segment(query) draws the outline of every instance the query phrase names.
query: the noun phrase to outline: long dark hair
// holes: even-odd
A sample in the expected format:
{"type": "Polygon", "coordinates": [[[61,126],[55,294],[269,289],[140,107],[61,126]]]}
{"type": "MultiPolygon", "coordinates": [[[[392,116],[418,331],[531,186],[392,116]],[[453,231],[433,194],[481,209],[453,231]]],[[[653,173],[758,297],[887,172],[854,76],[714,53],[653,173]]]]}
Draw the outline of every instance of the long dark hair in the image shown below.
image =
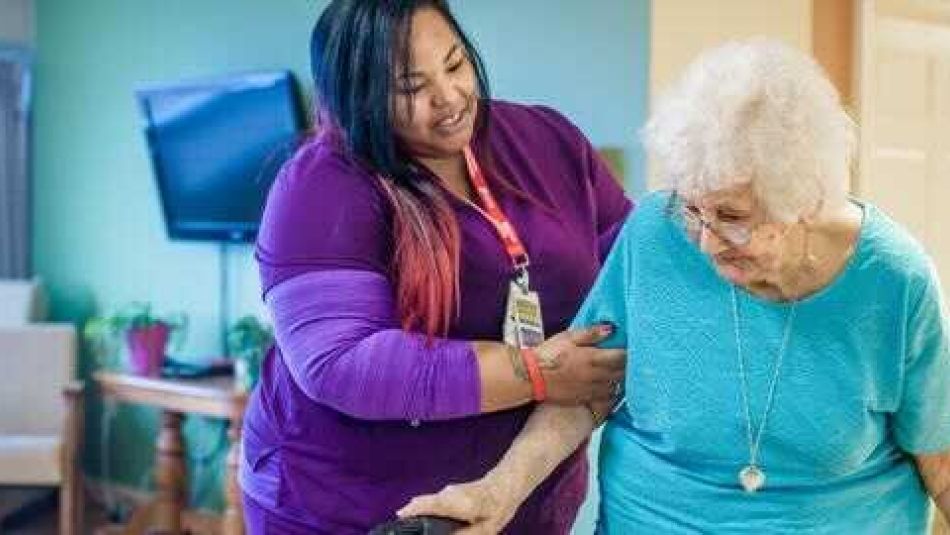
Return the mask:
{"type": "Polygon", "coordinates": [[[394,248],[393,271],[402,326],[407,329],[419,327],[431,336],[446,333],[459,305],[459,231],[454,215],[441,190],[427,174],[419,172],[420,165],[402,150],[394,132],[394,72],[398,66],[408,67],[411,18],[420,9],[433,9],[441,15],[457,35],[474,70],[480,103],[473,135],[480,136],[487,130],[489,87],[483,61],[471,41],[463,31],[444,0],[333,0],[318,19],[311,36],[311,62],[317,102],[318,128],[336,131],[349,156],[380,177],[382,187],[394,209],[394,248]]]}

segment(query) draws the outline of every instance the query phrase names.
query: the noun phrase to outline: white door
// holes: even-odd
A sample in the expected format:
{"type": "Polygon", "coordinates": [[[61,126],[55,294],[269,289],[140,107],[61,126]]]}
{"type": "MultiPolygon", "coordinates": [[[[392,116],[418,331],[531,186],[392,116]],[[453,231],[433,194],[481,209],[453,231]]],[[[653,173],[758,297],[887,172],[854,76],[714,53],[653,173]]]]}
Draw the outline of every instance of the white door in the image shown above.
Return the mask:
{"type": "Polygon", "coordinates": [[[859,111],[862,128],[858,173],[853,188],[858,195],[876,204],[908,228],[922,242],[935,260],[945,288],[950,288],[950,15],[933,0],[928,11],[927,2],[864,0],[861,7],[859,90],[860,94],[859,111]]]}

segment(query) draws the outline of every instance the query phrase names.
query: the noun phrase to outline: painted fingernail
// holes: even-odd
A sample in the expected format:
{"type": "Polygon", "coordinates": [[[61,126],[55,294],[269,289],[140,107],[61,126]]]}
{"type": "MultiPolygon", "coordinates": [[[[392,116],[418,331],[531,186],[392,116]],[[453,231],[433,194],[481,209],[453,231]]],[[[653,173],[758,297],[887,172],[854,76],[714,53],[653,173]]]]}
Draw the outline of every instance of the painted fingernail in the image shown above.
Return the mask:
{"type": "Polygon", "coordinates": [[[611,322],[606,322],[600,324],[598,328],[599,333],[604,336],[611,334],[614,330],[614,326],[611,322]]]}

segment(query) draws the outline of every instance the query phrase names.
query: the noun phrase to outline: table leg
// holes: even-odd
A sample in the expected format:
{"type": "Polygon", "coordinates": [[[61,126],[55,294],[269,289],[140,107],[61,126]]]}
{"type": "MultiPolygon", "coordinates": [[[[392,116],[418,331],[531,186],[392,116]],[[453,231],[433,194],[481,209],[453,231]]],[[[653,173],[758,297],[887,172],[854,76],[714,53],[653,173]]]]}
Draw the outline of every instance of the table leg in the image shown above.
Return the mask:
{"type": "Polygon", "coordinates": [[[222,521],[222,535],[244,535],[244,528],[242,498],[242,494],[238,481],[238,471],[242,456],[241,445],[242,416],[238,414],[231,418],[228,434],[230,445],[226,460],[227,468],[224,493],[225,501],[225,509],[222,521]]]}
{"type": "Polygon", "coordinates": [[[163,411],[162,416],[161,429],[158,435],[156,465],[156,498],[154,504],[153,514],[154,527],[163,534],[176,535],[182,534],[181,513],[185,505],[186,470],[183,455],[183,447],[181,431],[182,415],[171,411],[163,411]]]}

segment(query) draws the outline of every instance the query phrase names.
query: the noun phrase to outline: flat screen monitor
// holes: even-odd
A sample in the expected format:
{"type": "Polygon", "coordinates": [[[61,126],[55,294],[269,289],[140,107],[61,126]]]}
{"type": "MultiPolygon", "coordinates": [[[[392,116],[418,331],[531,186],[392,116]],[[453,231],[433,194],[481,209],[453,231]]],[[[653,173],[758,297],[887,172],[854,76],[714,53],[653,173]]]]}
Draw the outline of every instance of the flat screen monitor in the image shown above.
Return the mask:
{"type": "Polygon", "coordinates": [[[292,74],[288,71],[243,74],[212,79],[146,86],[135,92],[145,120],[146,139],[159,192],[168,236],[177,240],[248,242],[255,240],[268,190],[279,169],[292,153],[303,133],[304,123],[300,99],[292,74]]]}

